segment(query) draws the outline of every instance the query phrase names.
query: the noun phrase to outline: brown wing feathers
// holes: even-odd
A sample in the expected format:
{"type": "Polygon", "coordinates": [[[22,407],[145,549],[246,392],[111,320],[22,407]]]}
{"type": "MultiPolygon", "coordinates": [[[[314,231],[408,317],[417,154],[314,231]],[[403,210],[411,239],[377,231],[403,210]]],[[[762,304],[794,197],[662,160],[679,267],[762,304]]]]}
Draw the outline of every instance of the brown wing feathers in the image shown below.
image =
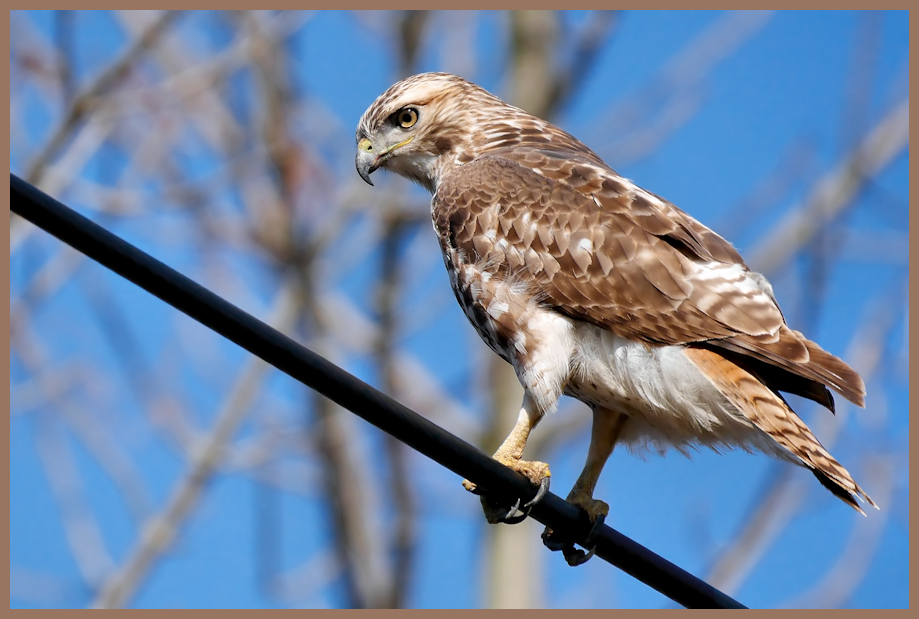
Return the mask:
{"type": "Polygon", "coordinates": [[[860,406],[865,394],[862,378],[846,364],[787,326],[771,292],[750,287],[741,257],[727,242],[666,201],[655,202],[627,188],[624,181],[614,176],[598,180],[596,169],[561,158],[539,157],[524,150],[488,154],[464,166],[463,182],[445,178],[435,199],[441,200],[441,220],[436,226],[459,249],[479,259],[505,265],[508,270],[525,269],[538,284],[546,303],[568,316],[603,326],[621,335],[655,344],[685,344],[687,356],[745,417],[808,467],[824,486],[860,512],[855,495],[874,505],[845,469],[824,448],[778,393],[783,391],[807,397],[834,411],[834,403],[828,386],[860,406]],[[700,278],[698,264],[714,263],[717,270],[700,278]],[[453,237],[448,229],[463,221],[453,237]],[[526,166],[514,160],[524,154],[526,166]]]}
{"type": "MultiPolygon", "coordinates": [[[[598,297],[625,307],[627,324],[611,315],[609,305],[570,307],[576,317],[585,318],[616,329],[652,343],[686,343],[707,341],[710,346],[735,354],[735,362],[761,377],[771,388],[809,398],[834,411],[834,404],[825,384],[859,406],[864,406],[865,389],[861,377],[849,366],[797,332],[787,328],[780,310],[774,301],[763,303],[737,295],[724,304],[723,296],[714,290],[704,290],[707,282],[693,281],[700,290],[693,298],[686,287],[687,272],[684,260],[746,265],[731,244],[670,203],[657,196],[658,204],[627,188],[626,182],[616,178],[590,179],[589,169],[567,163],[565,158],[557,157],[539,162],[539,170],[578,189],[555,194],[567,210],[591,213],[594,202],[606,216],[595,214],[591,223],[600,230],[592,241],[598,268],[581,268],[580,279],[612,279],[612,287],[586,281],[598,290],[598,297]],[[643,261],[638,255],[641,244],[655,250],[643,261]],[[677,320],[672,310],[682,310],[677,320]],[[614,241],[603,243],[607,235],[614,241]],[[578,182],[569,183],[573,174],[578,182]]],[[[581,295],[569,292],[578,282],[564,282],[569,300],[581,295]]]]}
{"type": "Polygon", "coordinates": [[[820,482],[835,494],[858,511],[865,514],[854,497],[859,497],[872,506],[878,507],[856,483],[845,468],[830,455],[804,423],[775,391],[767,387],[754,376],[736,364],[715,352],[706,349],[690,347],[686,349],[686,355],[725,397],[744,414],[749,421],[794,455],[813,472],[820,482]]]}
{"type": "MultiPolygon", "coordinates": [[[[461,178],[447,177],[437,192],[442,220],[437,225],[442,234],[456,233],[449,243],[481,259],[528,271],[545,293],[546,302],[560,312],[610,329],[617,333],[652,344],[697,344],[723,352],[774,389],[802,395],[833,409],[833,400],[822,385],[827,385],[858,405],[863,405],[864,386],[856,371],[785,325],[783,316],[770,295],[743,294],[732,280],[694,278],[695,263],[711,262],[746,267],[731,244],[673,205],[650,194],[644,195],[624,179],[572,156],[549,157],[547,148],[497,149],[463,166],[461,178]]],[[[744,272],[736,271],[724,276],[742,280],[744,272]]]]}

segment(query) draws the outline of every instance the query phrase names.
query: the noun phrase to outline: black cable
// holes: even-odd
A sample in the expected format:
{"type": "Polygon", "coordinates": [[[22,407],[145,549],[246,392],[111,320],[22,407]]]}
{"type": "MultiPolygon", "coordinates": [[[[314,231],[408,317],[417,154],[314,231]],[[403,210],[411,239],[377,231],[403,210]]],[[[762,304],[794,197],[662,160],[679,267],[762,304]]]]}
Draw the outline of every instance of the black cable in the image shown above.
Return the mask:
{"type": "MultiPolygon", "coordinates": [[[[272,365],[454,472],[501,498],[530,498],[536,493],[526,478],[497,462],[470,444],[453,435],[240,309],[69,208],[11,173],[11,211],[19,215],[272,365]]],[[[690,608],[745,608],[742,604],[608,526],[603,526],[596,540],[596,555],[650,586],[680,604],[690,608]]],[[[567,538],[584,541],[590,528],[580,510],[549,492],[531,511],[531,516],[567,538]]]]}

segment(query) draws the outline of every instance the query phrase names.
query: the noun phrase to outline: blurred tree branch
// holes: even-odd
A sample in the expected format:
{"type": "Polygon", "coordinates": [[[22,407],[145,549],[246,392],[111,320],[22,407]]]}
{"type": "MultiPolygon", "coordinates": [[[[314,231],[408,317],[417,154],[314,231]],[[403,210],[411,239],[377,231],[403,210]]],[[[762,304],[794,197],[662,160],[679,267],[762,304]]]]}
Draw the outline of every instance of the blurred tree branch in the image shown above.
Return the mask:
{"type": "Polygon", "coordinates": [[[175,11],[165,11],[150,23],[144,33],[137,37],[120,58],[115,61],[80,92],[73,96],[60,124],[44,147],[34,158],[28,168],[25,179],[31,183],[38,185],[42,184],[42,175],[46,166],[57,154],[77,125],[99,106],[103,97],[122,79],[126,76],[133,66],[151,47],[155,46],[179,13],[175,11]]]}
{"type": "Polygon", "coordinates": [[[775,273],[794,255],[813,238],[816,233],[836,218],[851,202],[868,181],[886,168],[894,159],[909,147],[909,101],[905,100],[899,103],[884,117],[837,167],[822,177],[814,186],[804,204],[794,208],[769,232],[763,235],[754,248],[748,252],[748,263],[753,268],[767,275],[775,273]]]}
{"type": "Polygon", "coordinates": [[[694,38],[678,52],[653,76],[633,93],[614,103],[603,111],[600,118],[586,123],[595,136],[591,144],[597,144],[594,150],[602,156],[608,156],[614,168],[623,167],[643,158],[661,146],[665,140],[694,116],[704,100],[704,86],[716,66],[737,52],[740,47],[767,25],[773,16],[771,11],[730,11],[720,17],[709,27],[694,38]]]}
{"type": "MultiPolygon", "coordinates": [[[[108,576],[92,606],[98,608],[122,607],[128,603],[156,559],[172,545],[184,521],[190,513],[223,457],[227,446],[239,425],[249,410],[269,366],[258,358],[251,358],[241,372],[207,436],[201,438],[195,449],[184,477],[176,485],[164,508],[145,523],[137,544],[121,567],[108,576]]],[[[293,323],[298,307],[296,290],[286,289],[278,295],[277,306],[268,324],[283,332],[289,331],[293,323]]]]}

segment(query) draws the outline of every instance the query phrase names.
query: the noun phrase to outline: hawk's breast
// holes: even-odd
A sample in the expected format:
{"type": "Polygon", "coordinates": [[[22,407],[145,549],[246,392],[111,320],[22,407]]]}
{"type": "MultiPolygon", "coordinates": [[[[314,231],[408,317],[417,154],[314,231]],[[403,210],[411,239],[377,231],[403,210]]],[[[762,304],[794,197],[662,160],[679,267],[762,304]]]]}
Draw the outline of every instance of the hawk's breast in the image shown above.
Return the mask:
{"type": "Polygon", "coordinates": [[[525,353],[527,340],[525,326],[534,309],[532,301],[519,286],[515,287],[506,281],[500,272],[487,271],[480,262],[468,262],[460,251],[448,247],[443,250],[444,263],[449,276],[452,289],[459,304],[468,319],[484,342],[496,353],[510,363],[515,364],[519,355],[525,353]]]}

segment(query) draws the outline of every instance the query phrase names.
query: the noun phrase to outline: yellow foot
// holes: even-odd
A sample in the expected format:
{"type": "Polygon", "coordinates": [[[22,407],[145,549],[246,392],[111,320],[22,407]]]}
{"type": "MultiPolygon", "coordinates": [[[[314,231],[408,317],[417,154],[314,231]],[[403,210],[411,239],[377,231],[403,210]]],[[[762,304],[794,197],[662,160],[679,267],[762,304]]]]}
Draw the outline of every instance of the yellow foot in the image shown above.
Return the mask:
{"type": "Polygon", "coordinates": [[[542,499],[548,490],[551,474],[548,464],[541,462],[516,460],[495,454],[494,459],[527,477],[533,485],[539,487],[537,494],[534,498],[522,506],[522,515],[515,516],[521,503],[519,498],[514,506],[500,505],[492,500],[472,482],[468,480],[463,480],[463,485],[466,490],[479,495],[487,521],[492,524],[503,522],[514,524],[525,519],[530,507],[542,499]]]}
{"type": "Polygon", "coordinates": [[[503,459],[500,457],[494,457],[497,461],[501,462],[510,468],[526,476],[534,486],[539,486],[543,484],[543,480],[552,477],[547,463],[536,461],[527,461],[508,459],[503,459]]]}
{"type": "Polygon", "coordinates": [[[590,519],[591,523],[596,523],[598,519],[605,519],[609,512],[609,505],[603,501],[595,499],[589,496],[582,494],[575,495],[573,493],[568,495],[567,501],[579,507],[585,511],[590,519]]]}
{"type": "MultiPolygon", "coordinates": [[[[543,484],[543,479],[552,477],[547,463],[535,461],[526,461],[509,459],[505,459],[496,454],[494,457],[495,460],[522,474],[528,478],[534,486],[539,486],[543,484]]],[[[468,480],[464,479],[462,484],[466,490],[476,494],[480,493],[477,489],[476,484],[468,480]]]]}
{"type": "Polygon", "coordinates": [[[595,541],[609,512],[609,507],[607,503],[594,499],[586,494],[572,490],[567,499],[571,503],[581,508],[587,515],[592,527],[583,545],[587,549],[587,553],[574,547],[574,542],[569,539],[561,539],[547,526],[542,535],[543,543],[552,551],[563,551],[566,561],[571,566],[577,566],[583,564],[593,556],[595,549],[595,541]]]}

